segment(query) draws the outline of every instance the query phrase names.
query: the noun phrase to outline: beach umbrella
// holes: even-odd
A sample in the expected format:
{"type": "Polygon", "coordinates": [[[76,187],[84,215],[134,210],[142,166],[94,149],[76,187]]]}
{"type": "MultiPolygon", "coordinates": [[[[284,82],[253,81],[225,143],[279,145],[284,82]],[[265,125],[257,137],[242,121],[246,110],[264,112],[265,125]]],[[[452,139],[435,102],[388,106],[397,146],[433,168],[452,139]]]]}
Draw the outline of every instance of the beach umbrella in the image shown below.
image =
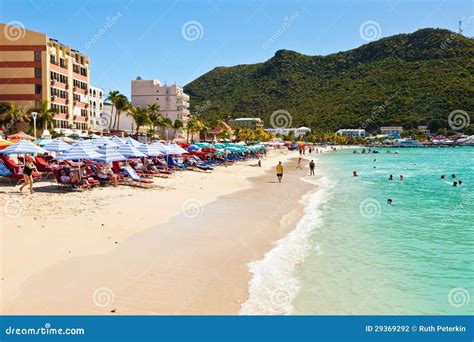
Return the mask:
{"type": "Polygon", "coordinates": [[[60,139],[55,139],[53,140],[48,145],[47,143],[44,147],[44,149],[50,152],[62,152],[70,150],[73,147],[62,140],[60,139]]]}
{"type": "Polygon", "coordinates": [[[80,146],[84,148],[85,149],[95,151],[98,149],[98,146],[94,145],[91,140],[80,140],[78,141],[72,145],[73,147],[80,146]]]}
{"type": "Polygon", "coordinates": [[[123,155],[118,152],[116,148],[109,145],[105,145],[104,147],[99,148],[98,152],[103,156],[95,160],[101,162],[108,163],[116,161],[120,161],[128,159],[123,155]]]}
{"type": "Polygon", "coordinates": [[[170,152],[172,152],[172,154],[184,154],[189,152],[178,145],[176,144],[172,144],[167,146],[170,148],[170,152]]]}
{"type": "Polygon", "coordinates": [[[117,136],[114,135],[110,137],[110,140],[118,144],[122,144],[125,142],[122,139],[117,136]]]}
{"type": "Polygon", "coordinates": [[[22,131],[21,131],[17,133],[8,137],[11,140],[17,140],[21,139],[26,140],[31,140],[31,141],[35,140],[35,137],[32,136],[27,134],[22,131]]]}
{"type": "Polygon", "coordinates": [[[20,140],[20,141],[12,144],[4,149],[0,150],[0,154],[27,154],[44,153],[48,152],[46,150],[34,144],[27,140],[20,140]]]}
{"type": "Polygon", "coordinates": [[[43,146],[52,142],[52,139],[48,138],[41,138],[34,141],[34,142],[40,146],[43,147],[43,146]]]}
{"type": "Polygon", "coordinates": [[[127,144],[129,144],[136,148],[142,145],[143,145],[143,144],[136,140],[130,137],[128,137],[124,139],[124,142],[127,144]]]}
{"type": "Polygon", "coordinates": [[[13,144],[12,142],[2,139],[0,139],[0,149],[6,148],[7,147],[13,144]]]}
{"type": "Polygon", "coordinates": [[[102,157],[103,156],[94,150],[88,149],[86,149],[88,148],[82,145],[78,144],[72,147],[72,148],[61,155],[55,158],[55,160],[71,160],[75,161],[86,160],[93,160],[98,159],[102,157]]]}
{"type": "Polygon", "coordinates": [[[145,154],[141,152],[130,144],[120,144],[118,148],[118,152],[128,158],[137,158],[146,157],[146,155],[145,154]]]}
{"type": "Polygon", "coordinates": [[[149,144],[141,144],[141,146],[138,146],[137,149],[138,150],[148,156],[157,156],[162,155],[164,154],[160,152],[156,146],[149,144]]]}
{"type": "Polygon", "coordinates": [[[201,147],[200,147],[195,144],[191,145],[186,149],[189,151],[197,151],[201,149],[201,147]]]}
{"type": "Polygon", "coordinates": [[[150,144],[154,147],[160,152],[165,155],[170,155],[174,154],[169,147],[169,146],[163,144],[159,142],[154,142],[156,143],[150,144]]]}
{"type": "Polygon", "coordinates": [[[120,147],[119,146],[119,144],[113,141],[109,138],[105,137],[102,136],[102,137],[96,139],[91,142],[96,146],[102,147],[103,146],[108,146],[116,148],[120,147]]]}

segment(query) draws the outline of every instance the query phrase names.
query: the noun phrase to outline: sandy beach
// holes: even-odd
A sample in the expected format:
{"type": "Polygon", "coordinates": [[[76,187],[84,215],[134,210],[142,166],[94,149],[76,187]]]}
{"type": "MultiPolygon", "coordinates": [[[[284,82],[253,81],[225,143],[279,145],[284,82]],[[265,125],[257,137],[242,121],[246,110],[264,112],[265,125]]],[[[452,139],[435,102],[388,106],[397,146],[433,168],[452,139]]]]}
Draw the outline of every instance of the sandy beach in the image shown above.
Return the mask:
{"type": "Polygon", "coordinates": [[[261,168],[255,166],[255,160],[218,168],[211,173],[195,172],[179,172],[166,179],[155,178],[156,189],[140,189],[123,186],[116,188],[110,187],[81,192],[65,192],[44,181],[35,185],[36,194],[23,196],[12,186],[3,183],[0,187],[3,206],[1,233],[1,308],[3,314],[237,314],[248,296],[248,285],[252,275],[248,269],[248,263],[262,259],[275,243],[293,229],[302,214],[303,205],[301,200],[305,194],[315,189],[315,185],[300,179],[308,174],[307,167],[296,171],[297,152],[271,151],[261,168]],[[278,184],[273,169],[280,159],[285,165],[284,183],[278,184]]]}

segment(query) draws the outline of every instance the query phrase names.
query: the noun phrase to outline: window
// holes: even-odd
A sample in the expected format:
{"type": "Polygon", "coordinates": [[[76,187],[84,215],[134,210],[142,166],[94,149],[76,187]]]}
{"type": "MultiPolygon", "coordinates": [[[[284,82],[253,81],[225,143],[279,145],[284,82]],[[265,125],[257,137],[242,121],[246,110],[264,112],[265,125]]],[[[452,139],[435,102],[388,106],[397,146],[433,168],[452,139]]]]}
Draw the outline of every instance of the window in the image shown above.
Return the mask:
{"type": "Polygon", "coordinates": [[[41,94],[42,92],[42,85],[38,84],[36,84],[35,87],[35,94],[41,94]]]}
{"type": "Polygon", "coordinates": [[[166,98],[166,102],[170,102],[170,98],[168,95],[166,98]]]}
{"type": "Polygon", "coordinates": [[[34,60],[37,61],[41,61],[41,51],[34,51],[34,60]]]}
{"type": "Polygon", "coordinates": [[[35,68],[35,78],[41,78],[41,68],[35,68]]]}
{"type": "Polygon", "coordinates": [[[56,64],[56,59],[55,55],[50,55],[50,61],[52,64],[56,64]]]}
{"type": "Polygon", "coordinates": [[[64,59],[62,58],[60,58],[60,66],[64,68],[66,68],[67,67],[64,59]]]}

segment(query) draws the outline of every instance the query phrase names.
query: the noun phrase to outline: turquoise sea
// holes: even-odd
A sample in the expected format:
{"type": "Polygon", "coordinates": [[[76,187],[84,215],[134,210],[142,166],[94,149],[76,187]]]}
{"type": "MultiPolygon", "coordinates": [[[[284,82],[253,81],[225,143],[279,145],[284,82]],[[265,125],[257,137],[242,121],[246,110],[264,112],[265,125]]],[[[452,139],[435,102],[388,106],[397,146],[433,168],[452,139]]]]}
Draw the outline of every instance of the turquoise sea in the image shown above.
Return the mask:
{"type": "Polygon", "coordinates": [[[376,154],[353,154],[353,149],[345,149],[309,156],[316,161],[317,171],[315,177],[303,177],[307,181],[318,180],[318,190],[308,196],[304,215],[294,230],[283,239],[261,260],[248,266],[254,275],[250,285],[248,301],[243,305],[241,313],[245,314],[362,315],[366,314],[403,315],[474,314],[474,147],[469,147],[429,149],[399,149],[396,155],[394,149],[378,149],[376,154]],[[463,181],[463,186],[453,187],[453,181],[463,181]],[[391,206],[386,202],[389,197],[393,200],[391,206]],[[358,177],[352,177],[352,171],[357,171],[358,177]],[[394,180],[388,180],[391,173],[394,180]]]}
{"type": "Polygon", "coordinates": [[[474,314],[474,147],[460,147],[456,148],[422,149],[400,149],[398,154],[388,154],[386,149],[377,149],[378,154],[353,154],[352,148],[313,156],[317,161],[318,174],[325,195],[324,200],[310,201],[304,223],[312,226],[307,238],[304,257],[299,267],[295,268],[294,280],[297,290],[291,300],[291,313],[299,314],[474,314]],[[453,188],[453,181],[462,180],[463,186],[453,188]],[[352,177],[352,171],[357,171],[360,177],[352,177]],[[392,198],[392,205],[387,204],[387,198],[392,198]],[[394,178],[393,182],[388,180],[390,173],[394,178]],[[404,175],[404,180],[400,181],[399,175],[404,175]],[[439,178],[445,174],[445,181],[439,178]]]}

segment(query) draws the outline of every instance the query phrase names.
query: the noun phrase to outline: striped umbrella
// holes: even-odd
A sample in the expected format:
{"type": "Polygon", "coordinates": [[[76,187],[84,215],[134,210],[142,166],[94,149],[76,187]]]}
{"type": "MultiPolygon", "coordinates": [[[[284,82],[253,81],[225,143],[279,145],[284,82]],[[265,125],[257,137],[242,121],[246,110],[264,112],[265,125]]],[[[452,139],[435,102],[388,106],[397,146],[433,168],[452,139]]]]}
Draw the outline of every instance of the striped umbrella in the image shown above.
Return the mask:
{"type": "Polygon", "coordinates": [[[61,155],[55,158],[55,160],[71,160],[75,161],[84,160],[93,160],[98,159],[102,157],[103,156],[94,150],[88,149],[85,147],[79,144],[75,145],[77,146],[72,147],[72,148],[61,155]]]}
{"type": "Polygon", "coordinates": [[[99,148],[98,152],[103,156],[96,161],[100,162],[109,163],[111,162],[124,160],[128,159],[126,157],[119,153],[115,147],[109,145],[105,145],[104,147],[99,148]]]}
{"type": "Polygon", "coordinates": [[[73,147],[80,146],[87,150],[96,151],[98,148],[98,146],[94,145],[91,140],[80,140],[78,141],[72,145],[73,147]]]}
{"type": "Polygon", "coordinates": [[[168,148],[170,147],[159,142],[156,142],[150,145],[152,146],[158,150],[160,152],[165,155],[170,155],[174,154],[170,148],[168,148]]]}
{"type": "Polygon", "coordinates": [[[146,155],[141,152],[131,145],[129,144],[121,144],[120,146],[119,144],[118,152],[124,156],[128,158],[137,158],[146,157],[146,155]]]}
{"type": "Polygon", "coordinates": [[[141,146],[137,146],[139,147],[136,149],[148,156],[157,156],[162,155],[164,154],[159,151],[158,147],[150,144],[141,144],[141,146]]]}
{"type": "Polygon", "coordinates": [[[42,153],[46,153],[48,152],[44,149],[26,140],[20,140],[20,141],[9,146],[4,149],[0,150],[0,154],[29,154],[42,153]]]}
{"type": "Polygon", "coordinates": [[[105,137],[102,136],[102,137],[96,139],[92,141],[92,145],[93,144],[96,146],[102,147],[103,146],[108,146],[116,148],[120,145],[119,144],[113,141],[112,140],[112,139],[105,137]]]}
{"type": "Polygon", "coordinates": [[[189,152],[178,145],[176,144],[172,144],[167,146],[169,147],[169,148],[173,155],[174,154],[178,155],[182,154],[189,153],[189,152]]]}
{"type": "Polygon", "coordinates": [[[142,145],[143,145],[143,144],[136,140],[130,137],[126,137],[128,138],[125,138],[124,142],[127,144],[129,144],[136,148],[137,148],[142,145]]]}
{"type": "Polygon", "coordinates": [[[111,136],[110,140],[118,144],[121,144],[125,142],[120,138],[114,135],[112,136],[111,136]]]}
{"type": "Polygon", "coordinates": [[[68,150],[72,148],[72,146],[64,142],[63,140],[59,139],[55,139],[50,143],[45,145],[44,148],[45,149],[50,152],[63,152],[68,150]]]}

